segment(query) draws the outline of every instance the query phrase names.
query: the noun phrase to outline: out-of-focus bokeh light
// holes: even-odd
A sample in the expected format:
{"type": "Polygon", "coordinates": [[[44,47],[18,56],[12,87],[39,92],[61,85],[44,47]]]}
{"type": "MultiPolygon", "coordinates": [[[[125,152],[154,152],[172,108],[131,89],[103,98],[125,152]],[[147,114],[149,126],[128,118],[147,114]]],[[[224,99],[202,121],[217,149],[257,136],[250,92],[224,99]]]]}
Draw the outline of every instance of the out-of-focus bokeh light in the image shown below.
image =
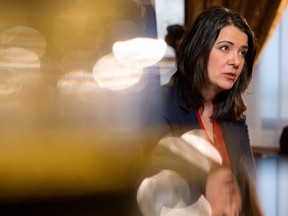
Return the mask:
{"type": "MultiPolygon", "coordinates": [[[[5,55],[6,51],[13,48],[17,48],[28,51],[35,54],[38,58],[38,59],[42,57],[46,51],[47,43],[44,37],[41,33],[34,29],[26,26],[14,26],[16,27],[11,27],[3,31],[0,35],[0,49],[1,55],[5,55]]],[[[25,55],[22,54],[24,53],[18,53],[20,54],[15,53],[15,57],[20,57],[21,55],[25,60],[25,55]]],[[[13,55],[9,57],[11,58],[14,57],[13,53],[9,53],[13,55]]]]}
{"type": "Polygon", "coordinates": [[[131,66],[139,68],[143,68],[151,66],[155,64],[160,61],[163,57],[167,49],[167,45],[164,40],[159,39],[145,38],[135,38],[130,40],[124,41],[119,41],[113,44],[113,52],[117,60],[118,60],[124,65],[131,66]]]}
{"type": "Polygon", "coordinates": [[[132,0],[135,1],[137,3],[144,5],[151,5],[155,4],[155,0],[132,0]]]}
{"type": "Polygon", "coordinates": [[[95,79],[99,85],[100,87],[105,88],[112,90],[122,90],[128,88],[133,85],[139,82],[140,79],[143,72],[143,68],[138,68],[131,66],[126,66],[122,64],[117,60],[113,54],[108,54],[97,61],[94,66],[93,70],[93,74],[95,79]]]}
{"type": "Polygon", "coordinates": [[[1,58],[2,61],[0,62],[1,68],[7,69],[8,67],[10,70],[21,71],[25,71],[30,70],[28,71],[35,70],[39,70],[40,68],[40,60],[38,56],[33,52],[29,50],[21,48],[13,47],[5,49],[0,52],[1,58]]]}
{"type": "Polygon", "coordinates": [[[30,75],[35,72],[39,72],[41,65],[40,59],[45,53],[47,44],[45,38],[36,30],[32,28],[24,26],[14,26],[16,27],[11,27],[1,32],[0,37],[0,64],[1,74],[5,74],[9,73],[9,78],[3,82],[16,82],[20,84],[32,78],[30,75]]]}
{"type": "Polygon", "coordinates": [[[60,92],[60,94],[77,94],[81,95],[83,93],[96,92],[100,89],[94,78],[92,74],[84,71],[72,71],[72,72],[65,74],[62,79],[59,80],[57,84],[58,89],[60,92]]]}
{"type": "Polygon", "coordinates": [[[138,83],[143,73],[144,68],[154,65],[162,59],[165,53],[167,47],[166,43],[162,40],[155,39],[149,38],[134,38],[129,40],[123,41],[117,41],[113,46],[113,54],[109,54],[103,57],[96,62],[93,69],[93,74],[96,80],[102,88],[106,88],[112,90],[122,90],[130,87],[133,85],[138,83]]]}
{"type": "Polygon", "coordinates": [[[142,163],[140,154],[142,149],[135,131],[141,122],[142,91],[129,91],[142,85],[143,65],[139,67],[123,65],[112,53],[113,44],[118,41],[125,41],[138,37],[146,37],[148,30],[146,1],[120,0],[80,0],[66,1],[2,0],[0,4],[0,139],[0,198],[9,200],[55,196],[66,196],[126,189],[135,183],[136,175],[142,163]]]}

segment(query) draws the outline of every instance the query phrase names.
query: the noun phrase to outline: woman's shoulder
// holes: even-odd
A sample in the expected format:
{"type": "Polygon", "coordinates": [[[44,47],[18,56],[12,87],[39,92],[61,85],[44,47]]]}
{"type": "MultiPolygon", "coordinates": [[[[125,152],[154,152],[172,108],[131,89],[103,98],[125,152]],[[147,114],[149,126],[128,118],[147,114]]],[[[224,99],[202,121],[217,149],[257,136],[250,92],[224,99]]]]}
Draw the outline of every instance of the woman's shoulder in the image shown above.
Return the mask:
{"type": "Polygon", "coordinates": [[[223,131],[224,136],[230,137],[234,139],[236,138],[234,137],[238,137],[242,139],[248,139],[249,136],[248,131],[248,126],[246,122],[246,118],[243,118],[243,119],[235,121],[230,121],[226,120],[220,121],[221,127],[223,131]]]}
{"type": "Polygon", "coordinates": [[[220,123],[223,124],[227,124],[233,126],[233,125],[239,127],[247,127],[246,119],[246,115],[244,115],[243,118],[242,118],[238,120],[232,120],[234,121],[225,119],[220,120],[220,123]]]}
{"type": "Polygon", "coordinates": [[[174,100],[179,97],[180,92],[178,88],[175,86],[173,86],[166,84],[148,90],[148,95],[147,93],[148,99],[149,101],[155,103],[165,103],[163,102],[171,103],[172,100],[174,100]]]}
{"type": "Polygon", "coordinates": [[[170,94],[174,93],[179,92],[179,88],[177,86],[169,84],[168,82],[167,84],[161,85],[152,89],[152,91],[157,92],[163,94],[170,94]]]}

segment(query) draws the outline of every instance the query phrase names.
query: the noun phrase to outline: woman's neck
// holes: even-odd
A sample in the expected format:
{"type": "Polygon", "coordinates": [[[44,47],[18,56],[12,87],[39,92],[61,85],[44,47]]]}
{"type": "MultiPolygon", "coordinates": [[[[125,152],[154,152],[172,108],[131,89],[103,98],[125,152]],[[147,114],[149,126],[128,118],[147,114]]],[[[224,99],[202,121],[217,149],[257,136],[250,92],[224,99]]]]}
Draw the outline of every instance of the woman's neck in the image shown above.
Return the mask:
{"type": "Polygon", "coordinates": [[[211,117],[213,113],[213,105],[212,101],[208,102],[205,102],[204,105],[203,109],[199,111],[200,116],[204,127],[211,141],[214,142],[214,135],[213,126],[213,122],[211,118],[211,117]]]}

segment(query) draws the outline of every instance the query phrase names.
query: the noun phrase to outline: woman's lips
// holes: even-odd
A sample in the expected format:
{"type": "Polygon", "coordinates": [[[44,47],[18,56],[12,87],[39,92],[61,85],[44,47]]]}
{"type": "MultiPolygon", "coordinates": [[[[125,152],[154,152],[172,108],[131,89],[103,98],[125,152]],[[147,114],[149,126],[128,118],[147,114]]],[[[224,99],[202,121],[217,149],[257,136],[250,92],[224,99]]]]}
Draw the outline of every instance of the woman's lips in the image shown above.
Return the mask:
{"type": "Polygon", "coordinates": [[[236,79],[236,74],[234,73],[224,73],[225,78],[229,80],[235,81],[236,79]]]}

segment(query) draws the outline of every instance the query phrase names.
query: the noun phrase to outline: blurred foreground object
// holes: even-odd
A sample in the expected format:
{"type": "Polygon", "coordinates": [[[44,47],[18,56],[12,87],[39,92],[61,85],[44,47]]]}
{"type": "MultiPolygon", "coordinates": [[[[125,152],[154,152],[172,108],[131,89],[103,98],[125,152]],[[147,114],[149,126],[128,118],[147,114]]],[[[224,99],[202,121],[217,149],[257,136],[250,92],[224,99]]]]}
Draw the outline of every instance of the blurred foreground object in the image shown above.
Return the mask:
{"type": "Polygon", "coordinates": [[[155,147],[151,157],[151,171],[148,167],[148,173],[154,173],[152,176],[145,178],[138,189],[137,198],[138,205],[144,215],[164,216],[173,215],[211,215],[211,209],[209,204],[202,195],[196,201],[194,191],[190,189],[191,184],[202,185],[205,177],[210,171],[213,164],[218,164],[219,167],[222,163],[222,159],[218,151],[206,140],[204,131],[200,130],[193,130],[185,133],[179,137],[173,133],[166,136],[159,141],[155,147]]]}
{"type": "Polygon", "coordinates": [[[163,170],[154,176],[145,179],[141,184],[138,190],[137,196],[137,200],[141,210],[144,216],[154,216],[158,215],[163,216],[170,216],[175,215],[180,216],[184,215],[203,216],[207,216],[211,215],[211,209],[209,204],[203,196],[202,196],[196,204],[189,206],[185,203],[190,199],[190,191],[189,186],[185,179],[175,172],[170,170],[163,170]]]}
{"type": "Polygon", "coordinates": [[[257,197],[253,180],[244,167],[237,167],[234,174],[229,166],[222,166],[222,159],[218,151],[206,140],[204,131],[200,130],[193,130],[177,136],[178,133],[172,133],[162,138],[155,147],[151,155],[150,165],[147,169],[147,176],[143,180],[138,188],[137,197],[138,206],[144,216],[149,215],[157,216],[180,215],[207,216],[223,214],[228,215],[233,215],[236,213],[242,216],[262,216],[263,214],[259,203],[257,197]]]}

